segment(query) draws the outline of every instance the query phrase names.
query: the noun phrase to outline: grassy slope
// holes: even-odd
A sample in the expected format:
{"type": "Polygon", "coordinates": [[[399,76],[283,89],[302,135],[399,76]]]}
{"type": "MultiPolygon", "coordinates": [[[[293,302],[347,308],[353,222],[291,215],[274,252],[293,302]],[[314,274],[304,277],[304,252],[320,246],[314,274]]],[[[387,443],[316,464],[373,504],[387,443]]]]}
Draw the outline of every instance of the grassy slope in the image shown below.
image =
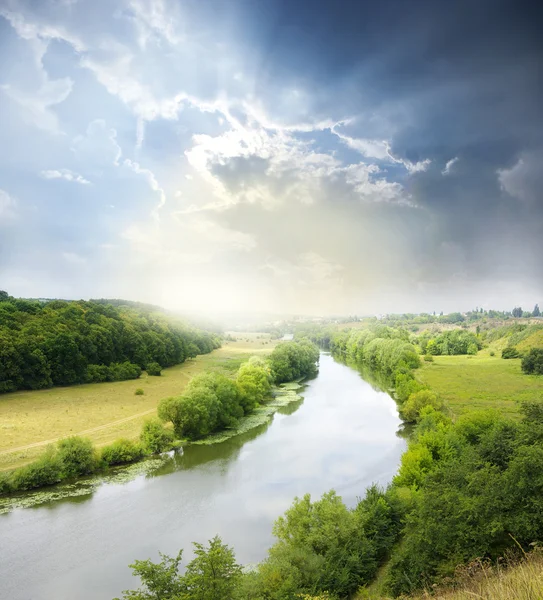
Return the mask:
{"type": "MultiPolygon", "coordinates": [[[[543,553],[535,552],[526,557],[525,561],[508,568],[499,567],[495,568],[475,564],[464,569],[465,573],[454,590],[432,590],[432,593],[426,593],[411,597],[412,600],[432,599],[437,600],[468,600],[472,599],[489,600],[541,600],[543,596],[543,553]]],[[[374,584],[356,596],[356,600],[388,600],[388,596],[384,594],[379,586],[374,584]]]]}
{"type": "Polygon", "coordinates": [[[271,352],[275,344],[262,334],[239,334],[234,334],[238,341],[226,343],[221,349],[174,367],[164,370],[161,377],[148,377],[144,375],[138,380],[108,383],[91,384],[35,391],[22,391],[0,396],[0,470],[15,468],[35,459],[45,449],[42,443],[64,437],[81,434],[91,439],[98,446],[107,444],[121,437],[136,438],[139,434],[143,421],[153,415],[160,400],[173,395],[179,395],[192,377],[205,370],[220,371],[228,374],[236,371],[242,361],[255,354],[271,352]],[[134,394],[136,388],[144,388],[145,394],[138,397],[134,394]],[[12,450],[33,444],[41,444],[17,451],[12,450]]]}

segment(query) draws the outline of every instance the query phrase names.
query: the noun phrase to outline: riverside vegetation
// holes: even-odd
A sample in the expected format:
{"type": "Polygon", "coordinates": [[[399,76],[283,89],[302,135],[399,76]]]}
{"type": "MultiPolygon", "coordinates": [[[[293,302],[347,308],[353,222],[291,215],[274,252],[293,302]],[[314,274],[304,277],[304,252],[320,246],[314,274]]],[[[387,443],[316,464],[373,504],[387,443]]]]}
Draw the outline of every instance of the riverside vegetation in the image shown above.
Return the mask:
{"type": "MultiPolygon", "coordinates": [[[[371,486],[356,507],[349,509],[333,491],[314,501],[308,495],[298,498],[274,527],[275,542],[266,559],[248,572],[235,563],[235,554],[216,537],[207,548],[197,546],[199,553],[184,576],[167,556],[159,564],[146,561],[132,565],[135,574],[141,577],[143,588],[123,594],[125,599],[140,600],[151,598],[198,600],[228,597],[238,600],[343,599],[358,593],[358,598],[397,597],[452,581],[458,566],[477,559],[494,561],[517,548],[527,553],[543,536],[543,403],[523,401],[518,418],[512,419],[495,411],[473,411],[456,418],[437,394],[415,376],[422,364],[420,352],[432,352],[424,356],[474,355],[484,345],[480,335],[459,331],[431,337],[414,337],[404,328],[377,326],[330,333],[323,337],[336,357],[371,371],[396,397],[402,417],[416,425],[396,476],[386,490],[371,486]],[[214,592],[219,589],[229,589],[226,597],[214,592]],[[227,556],[228,569],[220,568],[227,556]]],[[[527,572],[538,563],[535,559],[524,567],[527,572]]]]}
{"type": "Polygon", "coordinates": [[[225,429],[236,432],[242,418],[250,414],[262,403],[269,399],[273,382],[278,384],[315,375],[319,356],[318,348],[309,341],[282,343],[275,347],[267,360],[255,356],[240,366],[234,380],[219,373],[203,373],[193,378],[182,396],[167,398],[160,402],[158,409],[159,419],[148,420],[144,423],[139,441],[120,439],[98,450],[89,439],[78,437],[67,438],[50,447],[37,461],[13,471],[0,474],[0,493],[6,494],[34,489],[106,470],[110,467],[134,462],[147,456],[166,451],[186,441],[194,441],[225,429]],[[172,423],[173,429],[165,427],[164,423],[172,423]]]}

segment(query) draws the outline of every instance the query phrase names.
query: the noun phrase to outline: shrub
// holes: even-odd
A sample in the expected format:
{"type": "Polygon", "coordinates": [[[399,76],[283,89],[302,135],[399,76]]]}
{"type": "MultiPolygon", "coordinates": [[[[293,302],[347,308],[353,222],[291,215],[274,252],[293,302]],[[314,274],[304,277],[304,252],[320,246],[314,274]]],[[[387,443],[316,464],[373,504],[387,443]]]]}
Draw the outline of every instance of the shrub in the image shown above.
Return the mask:
{"type": "Polygon", "coordinates": [[[395,381],[395,390],[397,399],[401,403],[405,402],[411,394],[415,393],[425,388],[422,384],[415,380],[413,374],[409,372],[401,372],[396,374],[395,381]]]}
{"type": "Polygon", "coordinates": [[[134,379],[136,379],[140,377],[142,371],[140,366],[132,363],[128,361],[121,363],[115,363],[111,364],[109,368],[112,376],[111,380],[120,381],[134,379]]]}
{"type": "Polygon", "coordinates": [[[101,452],[101,459],[108,465],[114,465],[130,463],[141,459],[144,455],[144,448],[141,444],[128,439],[120,439],[103,448],[101,452]]]}
{"type": "Polygon", "coordinates": [[[422,409],[428,406],[430,406],[437,410],[442,408],[442,402],[438,399],[437,395],[429,390],[425,389],[411,394],[405,404],[400,408],[400,412],[403,419],[409,422],[414,422],[418,420],[422,409]]]}
{"type": "Polygon", "coordinates": [[[528,354],[522,359],[521,367],[523,372],[529,374],[543,374],[543,348],[532,348],[528,354]]]}
{"type": "Polygon", "coordinates": [[[510,359],[517,358],[520,356],[518,351],[515,347],[511,346],[510,346],[508,347],[507,347],[503,350],[501,355],[503,359],[510,359]]]}
{"type": "Polygon", "coordinates": [[[170,430],[165,428],[161,422],[156,418],[152,418],[144,422],[140,436],[140,440],[144,449],[154,454],[157,454],[170,448],[174,438],[174,433],[170,430]]]}
{"type": "Polygon", "coordinates": [[[13,490],[10,480],[9,474],[4,472],[0,472],[0,493],[1,495],[10,493],[13,490]]]}
{"type": "Polygon", "coordinates": [[[70,478],[90,474],[95,471],[97,464],[95,453],[92,443],[88,438],[74,437],[61,440],[58,444],[58,456],[62,465],[62,473],[64,478],[70,478]]]}
{"type": "Polygon", "coordinates": [[[151,376],[161,376],[161,374],[162,368],[160,364],[156,362],[152,362],[148,364],[147,363],[146,370],[148,375],[151,376]]]}
{"type": "Polygon", "coordinates": [[[12,473],[9,481],[8,481],[13,491],[24,491],[58,483],[62,480],[62,470],[63,466],[59,456],[51,446],[42,456],[32,463],[16,470],[12,473]]]}
{"type": "Polygon", "coordinates": [[[87,368],[85,379],[86,382],[91,383],[99,383],[112,380],[112,374],[110,369],[107,365],[102,365],[90,364],[87,368]]]}
{"type": "Polygon", "coordinates": [[[472,343],[471,343],[468,345],[467,352],[468,355],[476,355],[478,351],[478,348],[476,344],[472,343]]]}
{"type": "Polygon", "coordinates": [[[495,352],[493,351],[494,350],[490,351],[490,356],[493,357],[495,356],[495,352]]]}
{"type": "Polygon", "coordinates": [[[427,362],[433,362],[434,360],[433,356],[430,354],[426,354],[424,357],[424,361],[427,362]]]}
{"type": "Polygon", "coordinates": [[[137,388],[135,391],[135,395],[144,395],[144,391],[143,388],[137,388]]]}

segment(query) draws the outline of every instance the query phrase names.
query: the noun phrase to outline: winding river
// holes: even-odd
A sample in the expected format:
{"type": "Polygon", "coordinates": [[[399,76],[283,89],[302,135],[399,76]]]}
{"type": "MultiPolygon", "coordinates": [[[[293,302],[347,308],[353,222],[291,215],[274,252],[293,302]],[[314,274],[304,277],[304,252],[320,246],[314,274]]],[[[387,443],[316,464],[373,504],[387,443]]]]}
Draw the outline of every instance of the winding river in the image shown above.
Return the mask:
{"type": "Polygon", "coordinates": [[[309,382],[303,393],[304,399],[281,409],[270,423],[214,446],[193,446],[174,456],[151,475],[142,475],[127,483],[105,483],[88,495],[42,504],[34,508],[17,509],[0,516],[0,598],[17,600],[109,600],[125,589],[138,586],[127,565],[137,558],[158,558],[158,551],[174,555],[182,546],[188,559],[192,541],[204,542],[218,533],[224,541],[235,548],[238,561],[245,564],[260,561],[273,541],[271,530],[274,520],[288,508],[294,497],[309,492],[315,498],[333,487],[351,506],[372,482],[387,484],[397,470],[406,442],[396,434],[401,424],[394,401],[386,394],[375,390],[352,369],[335,361],[328,354],[322,354],[319,375],[309,382]]]}

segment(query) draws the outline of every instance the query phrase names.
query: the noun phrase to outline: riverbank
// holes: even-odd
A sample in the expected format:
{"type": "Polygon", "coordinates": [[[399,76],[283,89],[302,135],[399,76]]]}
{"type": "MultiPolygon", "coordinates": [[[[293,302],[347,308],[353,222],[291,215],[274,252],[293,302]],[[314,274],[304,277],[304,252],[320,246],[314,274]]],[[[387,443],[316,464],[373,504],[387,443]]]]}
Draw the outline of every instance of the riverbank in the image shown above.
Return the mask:
{"type": "Polygon", "coordinates": [[[290,505],[293,498],[308,492],[316,499],[333,486],[352,508],[365,488],[375,482],[384,486],[393,478],[406,444],[396,433],[401,424],[393,400],[383,393],[376,391],[349,367],[336,363],[330,356],[322,355],[317,377],[308,381],[303,390],[303,399],[279,408],[265,424],[220,443],[187,445],[183,451],[166,456],[157,468],[123,483],[106,481],[88,493],[46,503],[29,510],[14,510],[0,517],[0,534],[5,558],[0,565],[3,593],[12,600],[25,600],[29,597],[51,600],[68,597],[77,591],[78,600],[92,600],[120,597],[122,590],[133,588],[136,583],[128,567],[135,559],[158,558],[158,550],[174,556],[182,545],[186,546],[185,558],[190,559],[192,540],[203,543],[218,533],[232,546],[242,564],[254,564],[263,559],[273,542],[272,524],[290,505]]]}
{"type": "Polygon", "coordinates": [[[235,341],[228,341],[219,349],[163,371],[160,377],[143,376],[139,379],[119,382],[90,384],[33,391],[26,391],[4,394],[0,397],[0,471],[10,470],[28,464],[42,454],[46,446],[68,436],[86,436],[99,448],[111,443],[120,438],[137,439],[144,421],[155,415],[158,403],[165,397],[178,396],[193,377],[205,371],[232,375],[246,359],[255,354],[265,356],[273,350],[277,342],[265,334],[237,333],[235,341]],[[145,393],[139,396],[134,393],[140,387],[145,393]]]}
{"type": "Polygon", "coordinates": [[[273,388],[271,399],[254,410],[252,414],[242,418],[236,428],[224,430],[211,435],[201,440],[191,442],[185,441],[177,449],[160,455],[148,456],[137,462],[125,465],[120,465],[77,480],[58,484],[7,496],[0,496],[0,515],[7,513],[16,508],[27,508],[68,498],[74,498],[87,496],[97,490],[101,485],[115,483],[119,484],[126,483],[140,476],[151,475],[163,466],[165,462],[177,452],[182,453],[191,446],[209,446],[222,443],[235,437],[239,436],[268,423],[275,413],[293,403],[301,401],[303,397],[298,393],[305,386],[298,382],[291,382],[273,388]]]}

